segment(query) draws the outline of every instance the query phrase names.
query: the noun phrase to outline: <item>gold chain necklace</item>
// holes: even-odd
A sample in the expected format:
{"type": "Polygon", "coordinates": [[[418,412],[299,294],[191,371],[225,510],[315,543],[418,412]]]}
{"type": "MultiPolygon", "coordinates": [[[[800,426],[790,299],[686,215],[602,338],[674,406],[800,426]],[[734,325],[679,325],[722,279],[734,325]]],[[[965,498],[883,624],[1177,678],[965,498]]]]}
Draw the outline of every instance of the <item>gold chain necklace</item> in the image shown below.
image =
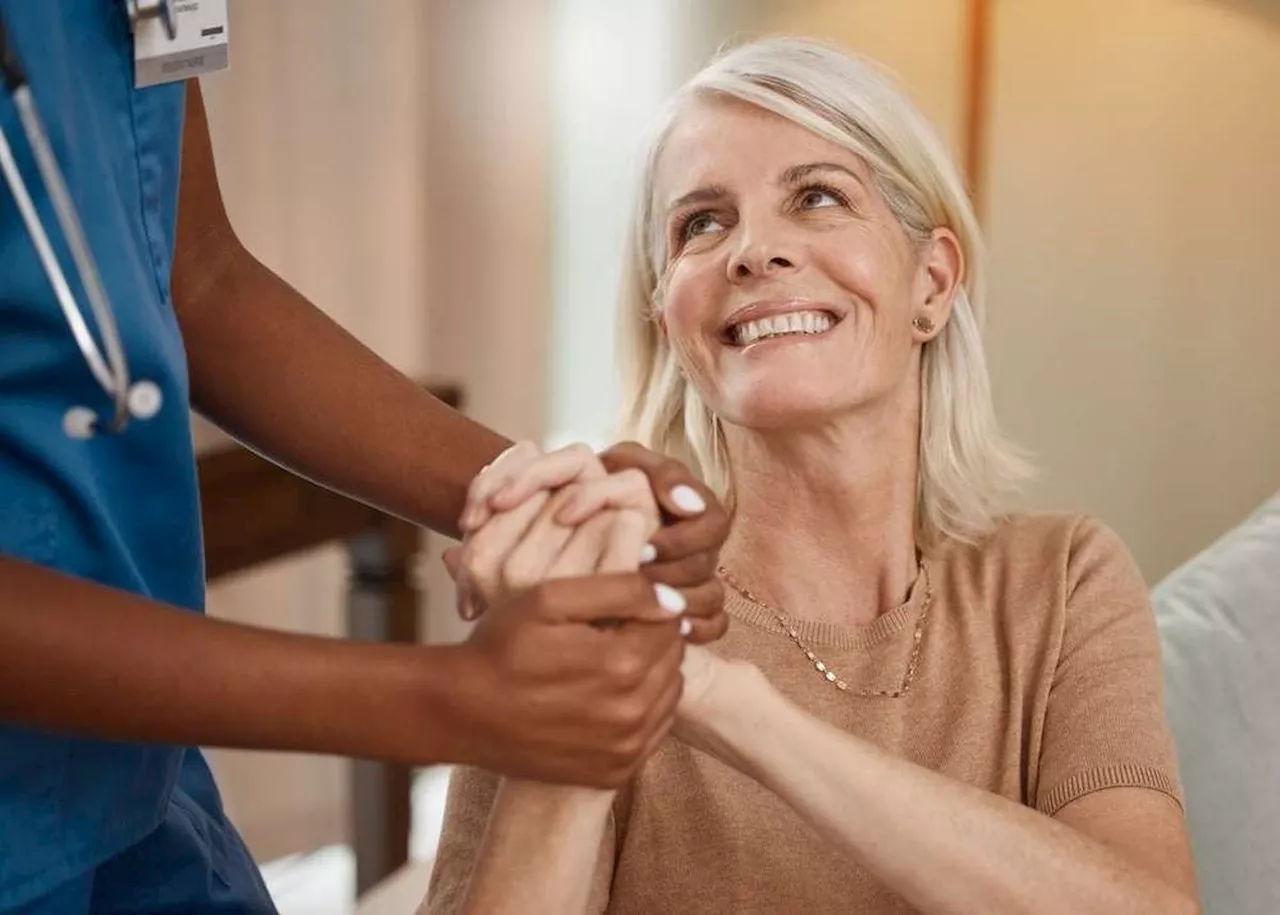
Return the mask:
{"type": "Polygon", "coordinates": [[[768,612],[813,665],[815,669],[824,680],[834,685],[837,689],[867,698],[899,698],[907,694],[912,684],[918,664],[924,631],[932,601],[931,581],[926,567],[921,563],[918,570],[924,578],[925,592],[920,615],[913,636],[912,652],[901,686],[894,690],[852,691],[847,682],[818,657],[814,651],[802,640],[794,625],[788,621],[784,614],[740,585],[722,565],[717,571],[728,585],[750,603],[768,612]]]}

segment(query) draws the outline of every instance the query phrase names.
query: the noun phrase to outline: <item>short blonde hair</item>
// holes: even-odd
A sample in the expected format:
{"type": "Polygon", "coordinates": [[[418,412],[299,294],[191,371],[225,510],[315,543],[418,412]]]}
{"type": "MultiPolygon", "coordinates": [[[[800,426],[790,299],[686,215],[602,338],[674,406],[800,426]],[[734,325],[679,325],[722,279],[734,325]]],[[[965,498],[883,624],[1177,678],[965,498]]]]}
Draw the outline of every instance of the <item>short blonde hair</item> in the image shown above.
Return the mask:
{"type": "Polygon", "coordinates": [[[781,116],[854,153],[867,163],[878,188],[909,238],[923,244],[937,227],[948,227],[959,239],[967,269],[946,327],[923,347],[916,532],[925,545],[945,536],[973,541],[991,529],[1030,468],[1020,454],[1003,436],[996,423],[981,335],[985,286],[980,230],[963,182],[944,144],[905,94],[872,63],[816,41],[794,38],[771,38],[743,45],[718,57],[676,94],[660,120],[646,156],[624,265],[619,338],[622,349],[626,405],[621,434],[684,461],[723,498],[732,503],[732,480],[720,422],[685,378],[655,318],[668,254],[655,195],[656,169],[669,134],[690,99],[721,96],[741,100],[781,116]]]}

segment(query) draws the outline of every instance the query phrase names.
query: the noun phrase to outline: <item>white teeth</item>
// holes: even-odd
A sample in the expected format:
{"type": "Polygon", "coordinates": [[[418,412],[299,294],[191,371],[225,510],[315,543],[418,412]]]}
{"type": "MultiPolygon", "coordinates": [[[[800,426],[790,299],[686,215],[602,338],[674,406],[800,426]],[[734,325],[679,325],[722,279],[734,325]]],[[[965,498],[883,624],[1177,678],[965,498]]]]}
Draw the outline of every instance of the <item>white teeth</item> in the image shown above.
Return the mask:
{"type": "Polygon", "coordinates": [[[764,318],[737,325],[733,330],[733,339],[740,345],[746,345],[763,338],[793,334],[822,334],[833,326],[832,318],[824,312],[806,311],[764,318]]]}

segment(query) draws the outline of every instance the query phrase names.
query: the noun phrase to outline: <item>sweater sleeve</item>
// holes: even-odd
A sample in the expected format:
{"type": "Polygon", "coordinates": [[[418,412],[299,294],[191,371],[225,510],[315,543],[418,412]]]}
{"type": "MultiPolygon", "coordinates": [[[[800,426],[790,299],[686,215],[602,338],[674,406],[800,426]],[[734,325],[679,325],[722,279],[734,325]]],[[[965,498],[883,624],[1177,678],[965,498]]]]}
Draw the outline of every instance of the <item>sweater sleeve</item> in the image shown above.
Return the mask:
{"type": "MultiPolygon", "coordinates": [[[[445,810],[443,828],[426,897],[418,911],[418,915],[451,915],[459,911],[467,893],[473,867],[483,843],[489,819],[502,778],[486,771],[459,766],[452,771],[445,810]]],[[[606,829],[586,911],[587,915],[603,915],[608,906],[613,869],[615,840],[615,819],[612,810],[606,829]]]]}
{"type": "Polygon", "coordinates": [[[1173,742],[1164,707],[1162,662],[1155,618],[1141,573],[1118,535],[1097,521],[1085,518],[1075,526],[1068,551],[1065,604],[1061,645],[1046,707],[1035,807],[1051,817],[1072,801],[1093,792],[1116,787],[1139,787],[1161,792],[1183,804],[1173,742]]]}

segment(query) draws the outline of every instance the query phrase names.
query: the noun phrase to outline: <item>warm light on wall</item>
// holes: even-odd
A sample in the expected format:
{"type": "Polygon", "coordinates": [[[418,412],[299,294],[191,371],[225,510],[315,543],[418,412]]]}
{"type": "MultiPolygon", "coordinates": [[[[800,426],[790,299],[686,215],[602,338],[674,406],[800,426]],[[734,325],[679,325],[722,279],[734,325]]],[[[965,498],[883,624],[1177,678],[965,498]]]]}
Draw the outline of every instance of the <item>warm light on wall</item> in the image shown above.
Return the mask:
{"type": "Polygon", "coordinates": [[[614,359],[614,307],[637,151],[641,148],[644,130],[675,85],[674,48],[682,22],[679,0],[654,0],[633,4],[600,3],[596,0],[556,0],[552,5],[552,106],[554,127],[552,195],[553,225],[550,350],[557,354],[550,366],[551,392],[546,443],[549,447],[583,439],[603,447],[617,417],[618,382],[614,359]],[[583,385],[582,378],[599,379],[599,383],[583,385]]]}
{"type": "Polygon", "coordinates": [[[984,145],[988,109],[987,105],[990,59],[990,43],[993,13],[991,0],[968,0],[966,64],[966,100],[964,167],[974,205],[981,215],[983,206],[982,183],[985,164],[984,145]]]}

